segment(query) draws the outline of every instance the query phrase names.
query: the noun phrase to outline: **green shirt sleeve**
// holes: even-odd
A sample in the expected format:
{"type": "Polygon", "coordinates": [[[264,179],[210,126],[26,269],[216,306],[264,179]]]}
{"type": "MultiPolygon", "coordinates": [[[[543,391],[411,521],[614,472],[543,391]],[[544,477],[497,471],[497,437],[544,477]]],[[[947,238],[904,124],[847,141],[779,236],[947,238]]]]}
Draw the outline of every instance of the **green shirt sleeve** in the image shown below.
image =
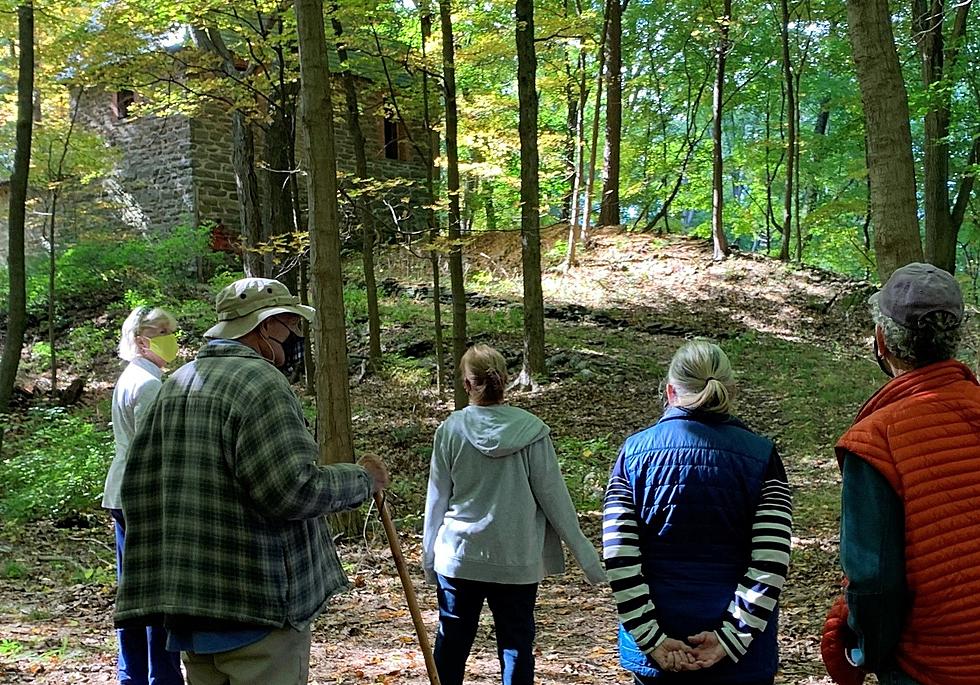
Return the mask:
{"type": "Polygon", "coordinates": [[[250,498],[258,511],[270,519],[297,520],[316,518],[322,515],[355,508],[372,496],[372,479],[359,465],[344,463],[322,466],[317,464],[318,447],[306,428],[301,407],[285,380],[268,383],[252,398],[237,436],[235,476],[242,489],[250,498]]]}
{"type": "Polygon", "coordinates": [[[849,453],[844,456],[840,550],[841,564],[849,582],[846,595],[849,612],[848,623],[858,636],[858,646],[863,654],[863,663],[855,662],[867,671],[878,672],[891,664],[902,631],[908,606],[908,592],[905,575],[904,542],[904,509],[901,501],[886,479],[869,464],[855,455],[849,453]]]}

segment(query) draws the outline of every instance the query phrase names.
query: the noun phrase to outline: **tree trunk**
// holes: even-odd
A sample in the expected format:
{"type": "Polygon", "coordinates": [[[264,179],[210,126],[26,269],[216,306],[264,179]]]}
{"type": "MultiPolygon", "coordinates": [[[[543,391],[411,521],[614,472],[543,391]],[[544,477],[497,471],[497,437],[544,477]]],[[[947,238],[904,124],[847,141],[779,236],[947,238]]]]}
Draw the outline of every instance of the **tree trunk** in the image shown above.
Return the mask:
{"type": "Polygon", "coordinates": [[[330,75],[328,67],[322,0],[297,0],[295,6],[298,34],[301,83],[300,115],[309,174],[309,205],[313,302],[317,312],[314,326],[318,375],[316,380],[318,437],[321,463],[351,462],[353,458],[348,369],[337,197],[336,162],[330,75]]]}
{"type": "Polygon", "coordinates": [[[787,97],[786,106],[787,151],[786,156],[787,161],[781,248],[779,257],[781,261],[790,261],[790,245],[792,234],[793,207],[796,155],[796,92],[791,60],[789,37],[789,26],[790,18],[788,0],[780,0],[781,8],[780,32],[782,47],[783,74],[787,97]]]}
{"type": "MultiPolygon", "coordinates": [[[[284,93],[280,95],[274,108],[264,141],[264,156],[268,168],[264,173],[265,179],[268,189],[266,210],[268,214],[266,225],[267,238],[289,234],[295,229],[293,223],[292,190],[290,183],[289,148],[293,144],[293,114],[290,110],[287,102],[289,95],[284,93]]],[[[288,256],[270,251],[265,256],[263,263],[264,273],[281,281],[293,291],[297,288],[297,273],[295,268],[288,268],[280,272],[277,267],[289,262],[288,256]]]]}
{"type": "Polygon", "coordinates": [[[908,101],[893,35],[887,0],[847,0],[848,28],[863,105],[869,152],[869,178],[871,186],[871,208],[878,272],[883,283],[897,267],[923,259],[917,215],[914,162],[912,154],[908,101]]]}
{"type": "Polygon", "coordinates": [[[380,368],[382,357],[380,337],[380,319],[374,261],[375,223],[363,187],[369,180],[366,156],[366,144],[360,122],[358,95],[353,75],[347,66],[349,62],[346,47],[342,41],[343,27],[337,19],[333,17],[332,24],[337,40],[337,53],[340,63],[345,66],[342,75],[344,86],[348,128],[354,150],[355,162],[355,187],[359,190],[355,198],[356,211],[362,230],[362,263],[368,310],[369,344],[368,365],[372,372],[377,372],[380,368]]]}
{"type": "Polygon", "coordinates": [[[728,256],[730,251],[723,223],[723,196],[724,192],[723,179],[722,120],[723,112],[726,59],[731,46],[729,40],[732,0],[724,0],[723,16],[719,18],[719,35],[716,51],[716,76],[713,94],[713,162],[712,185],[712,231],[715,260],[721,260],[728,256]]]}
{"type": "Polygon", "coordinates": [[[579,54],[578,66],[579,72],[577,116],[575,139],[575,153],[576,173],[573,180],[571,214],[569,224],[568,242],[564,268],[569,269],[577,265],[576,244],[580,236],[579,223],[581,219],[581,209],[582,183],[585,172],[585,110],[587,98],[586,53],[583,49],[579,54]]]}
{"type": "Polygon", "coordinates": [[[606,40],[607,70],[606,138],[604,156],[604,181],[599,220],[600,225],[620,225],[620,203],[619,199],[621,138],[622,134],[622,16],[626,6],[626,0],[621,5],[619,0],[610,0],[607,5],[608,17],[608,24],[606,40]]]}
{"type": "Polygon", "coordinates": [[[254,134],[244,112],[237,109],[232,113],[232,160],[239,203],[241,230],[244,245],[243,258],[245,275],[251,277],[263,277],[265,274],[263,257],[254,249],[262,242],[262,219],[257,176],[255,170],[254,134]]]}
{"type": "MultiPolygon", "coordinates": [[[[258,180],[255,169],[255,153],[254,134],[245,112],[238,107],[232,111],[232,141],[231,160],[235,176],[240,216],[240,227],[243,244],[243,265],[246,276],[261,277],[266,275],[264,259],[255,249],[263,240],[261,203],[258,180]]],[[[243,77],[238,71],[235,58],[224,42],[220,32],[215,26],[205,28],[197,27],[192,28],[195,41],[200,48],[220,58],[224,73],[235,82],[243,77]]]]}
{"type": "Polygon", "coordinates": [[[949,170],[950,150],[948,140],[950,129],[951,88],[941,88],[947,70],[956,59],[966,29],[967,17],[972,0],[958,4],[950,48],[945,48],[944,29],[945,11],[944,0],[913,0],[913,26],[921,60],[923,89],[929,94],[929,105],[924,118],[924,131],[925,135],[924,160],[925,175],[923,192],[925,219],[925,260],[952,273],[955,269],[957,240],[959,225],[954,225],[949,190],[949,170]]]}
{"type": "Polygon", "coordinates": [[[7,412],[13,392],[22,351],[27,320],[26,301],[25,230],[26,205],[29,177],[33,119],[34,61],[34,10],[32,0],[18,6],[18,43],[19,41],[16,137],[13,172],[10,178],[8,221],[8,273],[9,283],[7,333],[0,368],[0,414],[7,412]]]}
{"type": "MultiPolygon", "coordinates": [[[[439,236],[438,220],[434,207],[436,202],[435,179],[435,164],[438,148],[437,133],[433,130],[429,100],[429,80],[426,56],[426,47],[432,31],[432,15],[428,2],[424,2],[421,7],[421,47],[424,67],[422,73],[423,119],[426,136],[426,188],[430,206],[425,210],[429,233],[430,244],[436,246],[439,236]]],[[[441,263],[440,252],[434,246],[430,251],[430,257],[432,276],[432,290],[434,337],[434,351],[436,363],[436,384],[439,397],[443,397],[443,391],[445,376],[441,303],[441,263]]]]}
{"type": "MultiPolygon", "coordinates": [[[[58,208],[59,186],[55,185],[51,193],[50,212],[50,222],[48,239],[49,245],[49,272],[48,295],[48,331],[50,350],[50,375],[51,381],[50,396],[55,397],[58,391],[56,343],[57,343],[55,332],[56,292],[56,220],[58,208]]],[[[60,169],[56,183],[61,184],[60,169]]],[[[66,149],[68,144],[66,140],[66,149]]]]}
{"type": "Polygon", "coordinates": [[[534,41],[534,13],[533,0],[515,0],[516,39],[519,109],[519,126],[521,169],[521,204],[522,260],[524,295],[523,309],[524,327],[524,355],[521,384],[532,387],[535,379],[545,373],[543,293],[541,279],[539,191],[539,165],[537,133],[538,115],[538,98],[536,88],[536,55],[534,41]]]}
{"type": "Polygon", "coordinates": [[[566,171],[565,180],[565,193],[562,199],[561,220],[570,223],[574,212],[572,206],[577,172],[576,155],[578,135],[578,113],[579,99],[577,91],[575,75],[570,64],[568,55],[566,50],[565,57],[565,66],[566,80],[564,88],[566,103],[566,121],[564,159],[564,163],[566,171]]]}
{"type": "Polygon", "coordinates": [[[468,403],[468,396],[463,385],[460,363],[467,345],[466,320],[466,304],[463,278],[462,247],[460,241],[460,185],[458,147],[458,116],[456,99],[455,50],[452,28],[450,0],[439,0],[442,35],[443,67],[444,73],[448,213],[448,236],[451,243],[449,262],[452,298],[453,323],[454,399],[455,409],[463,409],[468,403]]]}
{"type": "Polygon", "coordinates": [[[596,82],[596,96],[592,126],[589,162],[585,196],[583,204],[583,218],[580,236],[583,243],[583,250],[588,248],[588,236],[591,229],[592,201],[595,177],[599,126],[601,114],[602,89],[606,55],[605,46],[609,30],[609,6],[619,0],[605,0],[605,7],[603,29],[597,54],[598,60],[596,82]]]}

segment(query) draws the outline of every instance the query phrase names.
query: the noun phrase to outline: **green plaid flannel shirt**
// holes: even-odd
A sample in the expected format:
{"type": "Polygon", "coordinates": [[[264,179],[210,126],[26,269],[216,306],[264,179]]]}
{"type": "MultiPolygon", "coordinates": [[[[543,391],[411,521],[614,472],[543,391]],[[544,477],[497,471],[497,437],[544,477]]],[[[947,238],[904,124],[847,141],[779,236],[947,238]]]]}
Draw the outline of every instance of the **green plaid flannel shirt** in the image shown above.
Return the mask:
{"type": "Polygon", "coordinates": [[[222,342],[205,346],[195,361],[182,367],[164,384],[150,413],[131,443],[121,494],[126,526],[126,542],[115,616],[117,625],[169,615],[303,629],[321,612],[330,596],[350,586],[343,571],[324,514],[357,507],[372,495],[372,481],[365,470],[353,464],[317,466],[317,446],[307,429],[300,404],[283,375],[251,349],[237,343],[222,342]]]}

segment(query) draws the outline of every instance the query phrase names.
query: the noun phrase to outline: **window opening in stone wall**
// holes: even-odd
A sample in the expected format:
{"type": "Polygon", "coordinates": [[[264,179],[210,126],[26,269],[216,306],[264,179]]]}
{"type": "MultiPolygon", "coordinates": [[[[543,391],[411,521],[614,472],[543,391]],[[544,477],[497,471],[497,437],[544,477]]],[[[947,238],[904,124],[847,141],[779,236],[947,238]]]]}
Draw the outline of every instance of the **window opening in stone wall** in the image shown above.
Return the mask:
{"type": "Polygon", "coordinates": [[[120,121],[129,118],[130,114],[130,107],[135,103],[136,95],[134,91],[126,89],[122,89],[113,94],[112,106],[114,121],[120,121]]]}
{"type": "Polygon", "coordinates": [[[394,120],[389,116],[386,116],[383,122],[384,146],[384,155],[386,159],[398,160],[400,158],[399,153],[399,131],[398,122],[394,120]]]}

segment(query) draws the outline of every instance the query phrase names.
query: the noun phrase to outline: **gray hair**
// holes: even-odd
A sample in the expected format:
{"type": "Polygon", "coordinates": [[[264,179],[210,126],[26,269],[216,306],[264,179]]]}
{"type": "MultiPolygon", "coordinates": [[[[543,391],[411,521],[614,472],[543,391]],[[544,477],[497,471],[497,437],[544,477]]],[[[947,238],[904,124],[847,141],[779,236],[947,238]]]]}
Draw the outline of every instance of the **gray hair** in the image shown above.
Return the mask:
{"type": "Polygon", "coordinates": [[[136,339],[141,336],[151,337],[170,333],[176,331],[177,327],[176,319],[167,311],[159,307],[139,306],[132,311],[123,323],[118,350],[118,356],[125,361],[130,362],[140,356],[140,351],[136,339]]]}
{"type": "Polygon", "coordinates": [[[931,312],[920,317],[917,328],[911,328],[903,326],[881,312],[877,299],[873,296],[870,301],[871,315],[875,324],[881,328],[888,351],[903,363],[915,369],[953,358],[958,350],[962,333],[962,320],[950,313],[941,311],[931,312]]]}
{"type": "Polygon", "coordinates": [[[731,364],[727,356],[719,346],[704,340],[695,340],[684,345],[674,354],[668,370],[667,381],[673,387],[675,394],[674,406],[692,410],[696,410],[720,414],[727,414],[731,412],[732,401],[735,391],[735,383],[731,364]]]}

